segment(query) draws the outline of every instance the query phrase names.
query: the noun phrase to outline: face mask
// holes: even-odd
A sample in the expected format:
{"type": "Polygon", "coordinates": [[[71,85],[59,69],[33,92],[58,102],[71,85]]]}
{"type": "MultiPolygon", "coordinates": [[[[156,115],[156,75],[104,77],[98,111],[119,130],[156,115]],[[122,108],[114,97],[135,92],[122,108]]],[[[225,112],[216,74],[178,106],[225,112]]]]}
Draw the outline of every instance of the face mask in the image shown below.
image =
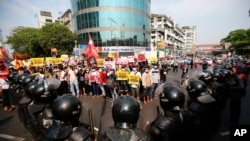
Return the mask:
{"type": "Polygon", "coordinates": [[[150,72],[148,71],[150,70],[145,70],[146,73],[150,72]]]}
{"type": "Polygon", "coordinates": [[[100,68],[99,72],[103,71],[101,70],[100,68]]]}
{"type": "Polygon", "coordinates": [[[123,71],[125,71],[124,67],[122,70],[123,71]]]}
{"type": "Polygon", "coordinates": [[[133,71],[136,71],[136,68],[133,68],[133,71]]]}
{"type": "Polygon", "coordinates": [[[85,71],[88,73],[90,71],[85,71]]]}
{"type": "Polygon", "coordinates": [[[157,69],[157,66],[154,66],[154,69],[157,69]]]}
{"type": "Polygon", "coordinates": [[[92,71],[95,72],[97,70],[93,69],[92,71]]]}

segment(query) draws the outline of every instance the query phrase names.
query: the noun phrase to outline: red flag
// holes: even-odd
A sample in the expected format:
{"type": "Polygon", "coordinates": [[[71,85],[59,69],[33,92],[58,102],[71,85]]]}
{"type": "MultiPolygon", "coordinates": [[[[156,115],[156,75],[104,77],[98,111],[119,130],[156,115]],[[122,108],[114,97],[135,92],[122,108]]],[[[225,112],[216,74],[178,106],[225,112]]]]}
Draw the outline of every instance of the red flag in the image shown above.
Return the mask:
{"type": "Polygon", "coordinates": [[[85,47],[84,51],[85,57],[86,55],[88,59],[88,49],[86,48],[85,47]]]}
{"type": "Polygon", "coordinates": [[[89,37],[88,50],[87,58],[93,57],[96,58],[100,58],[99,54],[98,54],[95,46],[92,39],[91,35],[88,33],[89,37]]]}
{"type": "Polygon", "coordinates": [[[1,48],[1,52],[4,56],[8,58],[9,56],[5,49],[1,48]]]}

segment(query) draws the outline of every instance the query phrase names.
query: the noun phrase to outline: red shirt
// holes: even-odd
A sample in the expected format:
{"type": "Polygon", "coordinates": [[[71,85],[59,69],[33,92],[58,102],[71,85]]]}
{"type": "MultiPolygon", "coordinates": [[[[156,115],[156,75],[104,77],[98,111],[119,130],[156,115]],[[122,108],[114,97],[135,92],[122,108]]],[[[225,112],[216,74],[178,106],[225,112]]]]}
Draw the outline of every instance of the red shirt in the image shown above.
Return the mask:
{"type": "Polygon", "coordinates": [[[103,71],[99,72],[99,78],[98,78],[100,83],[107,83],[107,75],[106,71],[103,71]]]}

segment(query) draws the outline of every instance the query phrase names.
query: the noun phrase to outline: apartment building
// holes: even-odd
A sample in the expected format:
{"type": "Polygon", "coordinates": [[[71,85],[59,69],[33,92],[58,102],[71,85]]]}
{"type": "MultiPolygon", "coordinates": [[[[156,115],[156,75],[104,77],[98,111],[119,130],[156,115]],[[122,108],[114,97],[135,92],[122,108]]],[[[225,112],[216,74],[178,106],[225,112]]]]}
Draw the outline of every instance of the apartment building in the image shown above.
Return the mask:
{"type": "Polygon", "coordinates": [[[182,27],[182,30],[185,34],[184,38],[185,38],[184,42],[185,41],[183,49],[182,49],[184,53],[189,54],[193,53],[192,52],[192,48],[194,44],[196,44],[197,35],[196,33],[197,29],[196,31],[196,26],[186,26],[182,27]]]}
{"type": "Polygon", "coordinates": [[[51,23],[55,21],[55,19],[54,21],[51,13],[52,12],[44,11],[40,11],[40,14],[38,15],[36,15],[38,19],[38,28],[40,28],[46,24],[47,23],[51,23]]]}
{"type": "Polygon", "coordinates": [[[151,14],[151,50],[155,51],[156,49],[157,51],[157,42],[162,41],[166,42],[166,49],[165,51],[166,55],[169,54],[176,54],[176,55],[180,54],[184,54],[191,53],[193,43],[194,45],[196,41],[196,26],[192,27],[188,26],[181,27],[170,18],[165,15],[161,14],[151,14]]]}
{"type": "Polygon", "coordinates": [[[67,9],[60,17],[59,16],[56,22],[60,22],[59,23],[64,25],[68,27],[68,29],[72,31],[73,32],[72,22],[71,18],[72,20],[72,14],[71,9],[67,9]]]}

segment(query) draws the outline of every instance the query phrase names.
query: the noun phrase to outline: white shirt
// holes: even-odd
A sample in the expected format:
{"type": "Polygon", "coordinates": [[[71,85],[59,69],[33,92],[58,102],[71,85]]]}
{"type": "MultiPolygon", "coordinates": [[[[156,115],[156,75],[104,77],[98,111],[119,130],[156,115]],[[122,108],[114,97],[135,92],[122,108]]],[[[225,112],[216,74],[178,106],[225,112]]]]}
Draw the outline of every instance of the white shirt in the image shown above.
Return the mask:
{"type": "Polygon", "coordinates": [[[60,81],[65,81],[66,79],[66,75],[65,77],[66,72],[65,71],[61,71],[60,77],[60,81]]]}
{"type": "Polygon", "coordinates": [[[160,78],[160,74],[158,69],[153,68],[150,70],[151,76],[151,80],[152,84],[155,83],[159,83],[160,78]]]}
{"type": "Polygon", "coordinates": [[[4,80],[5,79],[0,79],[0,85],[2,88],[3,89],[9,89],[9,83],[4,80]]]}
{"type": "Polygon", "coordinates": [[[69,80],[72,81],[77,81],[77,75],[76,77],[77,71],[78,70],[71,70],[71,68],[68,72],[69,76],[70,74],[69,80]]]}

